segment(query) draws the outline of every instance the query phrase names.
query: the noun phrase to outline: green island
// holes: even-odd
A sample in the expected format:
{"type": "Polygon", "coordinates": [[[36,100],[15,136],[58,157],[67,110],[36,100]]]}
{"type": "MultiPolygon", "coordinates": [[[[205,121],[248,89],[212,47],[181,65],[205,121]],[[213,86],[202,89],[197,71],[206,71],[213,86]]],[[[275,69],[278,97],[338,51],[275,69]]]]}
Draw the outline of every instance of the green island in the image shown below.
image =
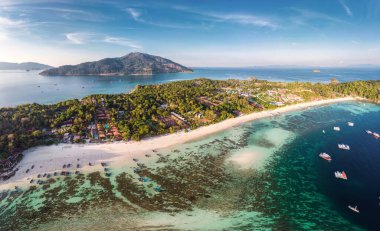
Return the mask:
{"type": "Polygon", "coordinates": [[[255,112],[304,102],[348,96],[360,97],[376,103],[380,103],[380,81],[360,81],[339,83],[333,78],[329,84],[301,82],[272,82],[251,78],[247,80],[232,80],[221,81],[205,79],[198,79],[174,82],[157,85],[136,86],[132,92],[127,94],[103,95],[90,95],[80,100],[76,99],[64,101],[51,105],[27,104],[14,107],[0,109],[0,172],[2,178],[7,179],[14,174],[14,167],[22,158],[22,151],[35,146],[59,143],[72,143],[128,141],[138,141],[144,138],[176,132],[182,130],[187,131],[228,119],[255,112]]]}

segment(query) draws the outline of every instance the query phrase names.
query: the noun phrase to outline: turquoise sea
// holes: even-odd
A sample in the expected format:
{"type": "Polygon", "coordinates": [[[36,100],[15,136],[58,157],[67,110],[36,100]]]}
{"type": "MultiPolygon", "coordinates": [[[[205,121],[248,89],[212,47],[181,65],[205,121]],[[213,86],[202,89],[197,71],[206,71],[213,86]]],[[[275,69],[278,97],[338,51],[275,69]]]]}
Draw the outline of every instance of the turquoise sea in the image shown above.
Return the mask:
{"type": "Polygon", "coordinates": [[[0,193],[0,230],[36,228],[43,230],[157,230],[324,230],[378,230],[380,226],[380,157],[380,140],[368,135],[365,130],[380,131],[380,106],[374,104],[359,102],[346,102],[288,113],[247,123],[188,143],[161,150],[153,150],[135,166],[115,169],[111,166],[107,170],[84,175],[54,178],[37,187],[8,191],[0,193]],[[334,178],[334,171],[345,171],[349,177],[347,181],[334,178]],[[321,152],[328,152],[333,159],[330,163],[317,156],[321,152]],[[337,146],[338,142],[350,145],[351,151],[340,150],[337,146]],[[355,213],[348,209],[347,205],[357,205],[361,213],[355,213]],[[341,132],[334,131],[333,126],[340,126],[341,132]],[[346,125],[349,121],[355,123],[353,127],[346,125]],[[109,178],[104,173],[108,171],[112,173],[109,178]]]}
{"type": "Polygon", "coordinates": [[[68,77],[56,76],[48,77],[39,75],[39,71],[0,71],[0,107],[9,106],[13,106],[26,103],[55,103],[66,99],[81,98],[91,94],[102,94],[125,93],[129,92],[138,84],[156,84],[174,81],[204,77],[205,78],[225,80],[230,78],[243,79],[254,76],[260,79],[276,81],[297,81],[328,82],[332,77],[336,77],[339,81],[370,80],[380,79],[380,69],[368,68],[369,69],[357,68],[321,68],[319,73],[313,73],[311,68],[210,68],[195,68],[193,73],[162,74],[150,76],[128,76],[108,77],[104,76],[68,77]]]}

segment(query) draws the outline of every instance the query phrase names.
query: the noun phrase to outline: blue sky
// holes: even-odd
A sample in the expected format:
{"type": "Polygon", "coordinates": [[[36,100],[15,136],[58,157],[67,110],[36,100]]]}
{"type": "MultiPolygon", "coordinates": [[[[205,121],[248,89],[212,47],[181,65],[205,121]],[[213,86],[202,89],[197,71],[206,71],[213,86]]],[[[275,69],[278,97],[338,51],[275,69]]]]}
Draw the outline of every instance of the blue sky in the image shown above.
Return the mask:
{"type": "Polygon", "coordinates": [[[163,56],[188,66],[222,66],[226,67],[276,65],[345,66],[355,64],[373,64],[380,65],[380,0],[237,0],[199,1],[191,0],[167,1],[147,0],[142,1],[60,0],[0,0],[0,61],[20,62],[25,61],[36,61],[56,66],[100,59],[106,57],[118,57],[133,51],[138,51],[163,56]]]}

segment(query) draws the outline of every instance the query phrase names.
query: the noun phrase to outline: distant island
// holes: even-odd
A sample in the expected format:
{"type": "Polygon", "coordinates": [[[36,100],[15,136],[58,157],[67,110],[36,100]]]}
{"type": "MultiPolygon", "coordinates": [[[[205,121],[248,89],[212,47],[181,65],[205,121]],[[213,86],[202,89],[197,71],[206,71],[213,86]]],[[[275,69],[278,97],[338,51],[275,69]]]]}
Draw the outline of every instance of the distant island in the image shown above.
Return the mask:
{"type": "Polygon", "coordinates": [[[4,62],[0,62],[0,70],[42,70],[54,68],[51,66],[39,63],[33,62],[14,63],[4,62]]]}
{"type": "Polygon", "coordinates": [[[193,72],[192,70],[186,67],[167,59],[160,57],[138,52],[132,52],[125,56],[116,58],[106,58],[98,61],[81,63],[77,65],[66,65],[56,68],[46,70],[40,73],[41,75],[52,76],[72,76],[103,75],[148,75],[164,73],[193,72]]]}

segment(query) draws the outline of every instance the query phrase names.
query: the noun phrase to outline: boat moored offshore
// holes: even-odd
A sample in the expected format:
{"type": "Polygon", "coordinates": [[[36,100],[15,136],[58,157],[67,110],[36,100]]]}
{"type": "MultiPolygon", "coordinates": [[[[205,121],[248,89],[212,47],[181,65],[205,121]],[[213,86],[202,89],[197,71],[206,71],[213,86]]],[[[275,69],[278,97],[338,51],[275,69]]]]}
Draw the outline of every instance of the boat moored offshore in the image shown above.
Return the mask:
{"type": "Polygon", "coordinates": [[[353,122],[348,122],[348,126],[352,126],[350,127],[354,126],[354,123],[353,122]]]}
{"type": "Polygon", "coordinates": [[[346,150],[350,150],[350,146],[345,144],[338,144],[338,148],[341,149],[346,150]]]}
{"type": "Polygon", "coordinates": [[[333,130],[338,131],[340,131],[340,127],[334,127],[333,130]]]}
{"type": "Polygon", "coordinates": [[[343,171],[341,172],[337,171],[335,172],[334,173],[335,177],[339,179],[347,180],[348,178],[345,172],[343,171]]]}
{"type": "Polygon", "coordinates": [[[319,156],[320,157],[328,161],[331,161],[332,160],[331,156],[326,153],[320,153],[319,156]]]}
{"type": "Polygon", "coordinates": [[[374,132],[373,135],[374,137],[378,139],[379,137],[380,139],[380,135],[379,134],[374,132]]]}
{"type": "Polygon", "coordinates": [[[360,212],[357,207],[358,206],[353,206],[349,205],[348,208],[357,213],[361,213],[360,212]]]}
{"type": "Polygon", "coordinates": [[[372,131],[368,130],[366,130],[367,134],[373,134],[372,131]]]}

